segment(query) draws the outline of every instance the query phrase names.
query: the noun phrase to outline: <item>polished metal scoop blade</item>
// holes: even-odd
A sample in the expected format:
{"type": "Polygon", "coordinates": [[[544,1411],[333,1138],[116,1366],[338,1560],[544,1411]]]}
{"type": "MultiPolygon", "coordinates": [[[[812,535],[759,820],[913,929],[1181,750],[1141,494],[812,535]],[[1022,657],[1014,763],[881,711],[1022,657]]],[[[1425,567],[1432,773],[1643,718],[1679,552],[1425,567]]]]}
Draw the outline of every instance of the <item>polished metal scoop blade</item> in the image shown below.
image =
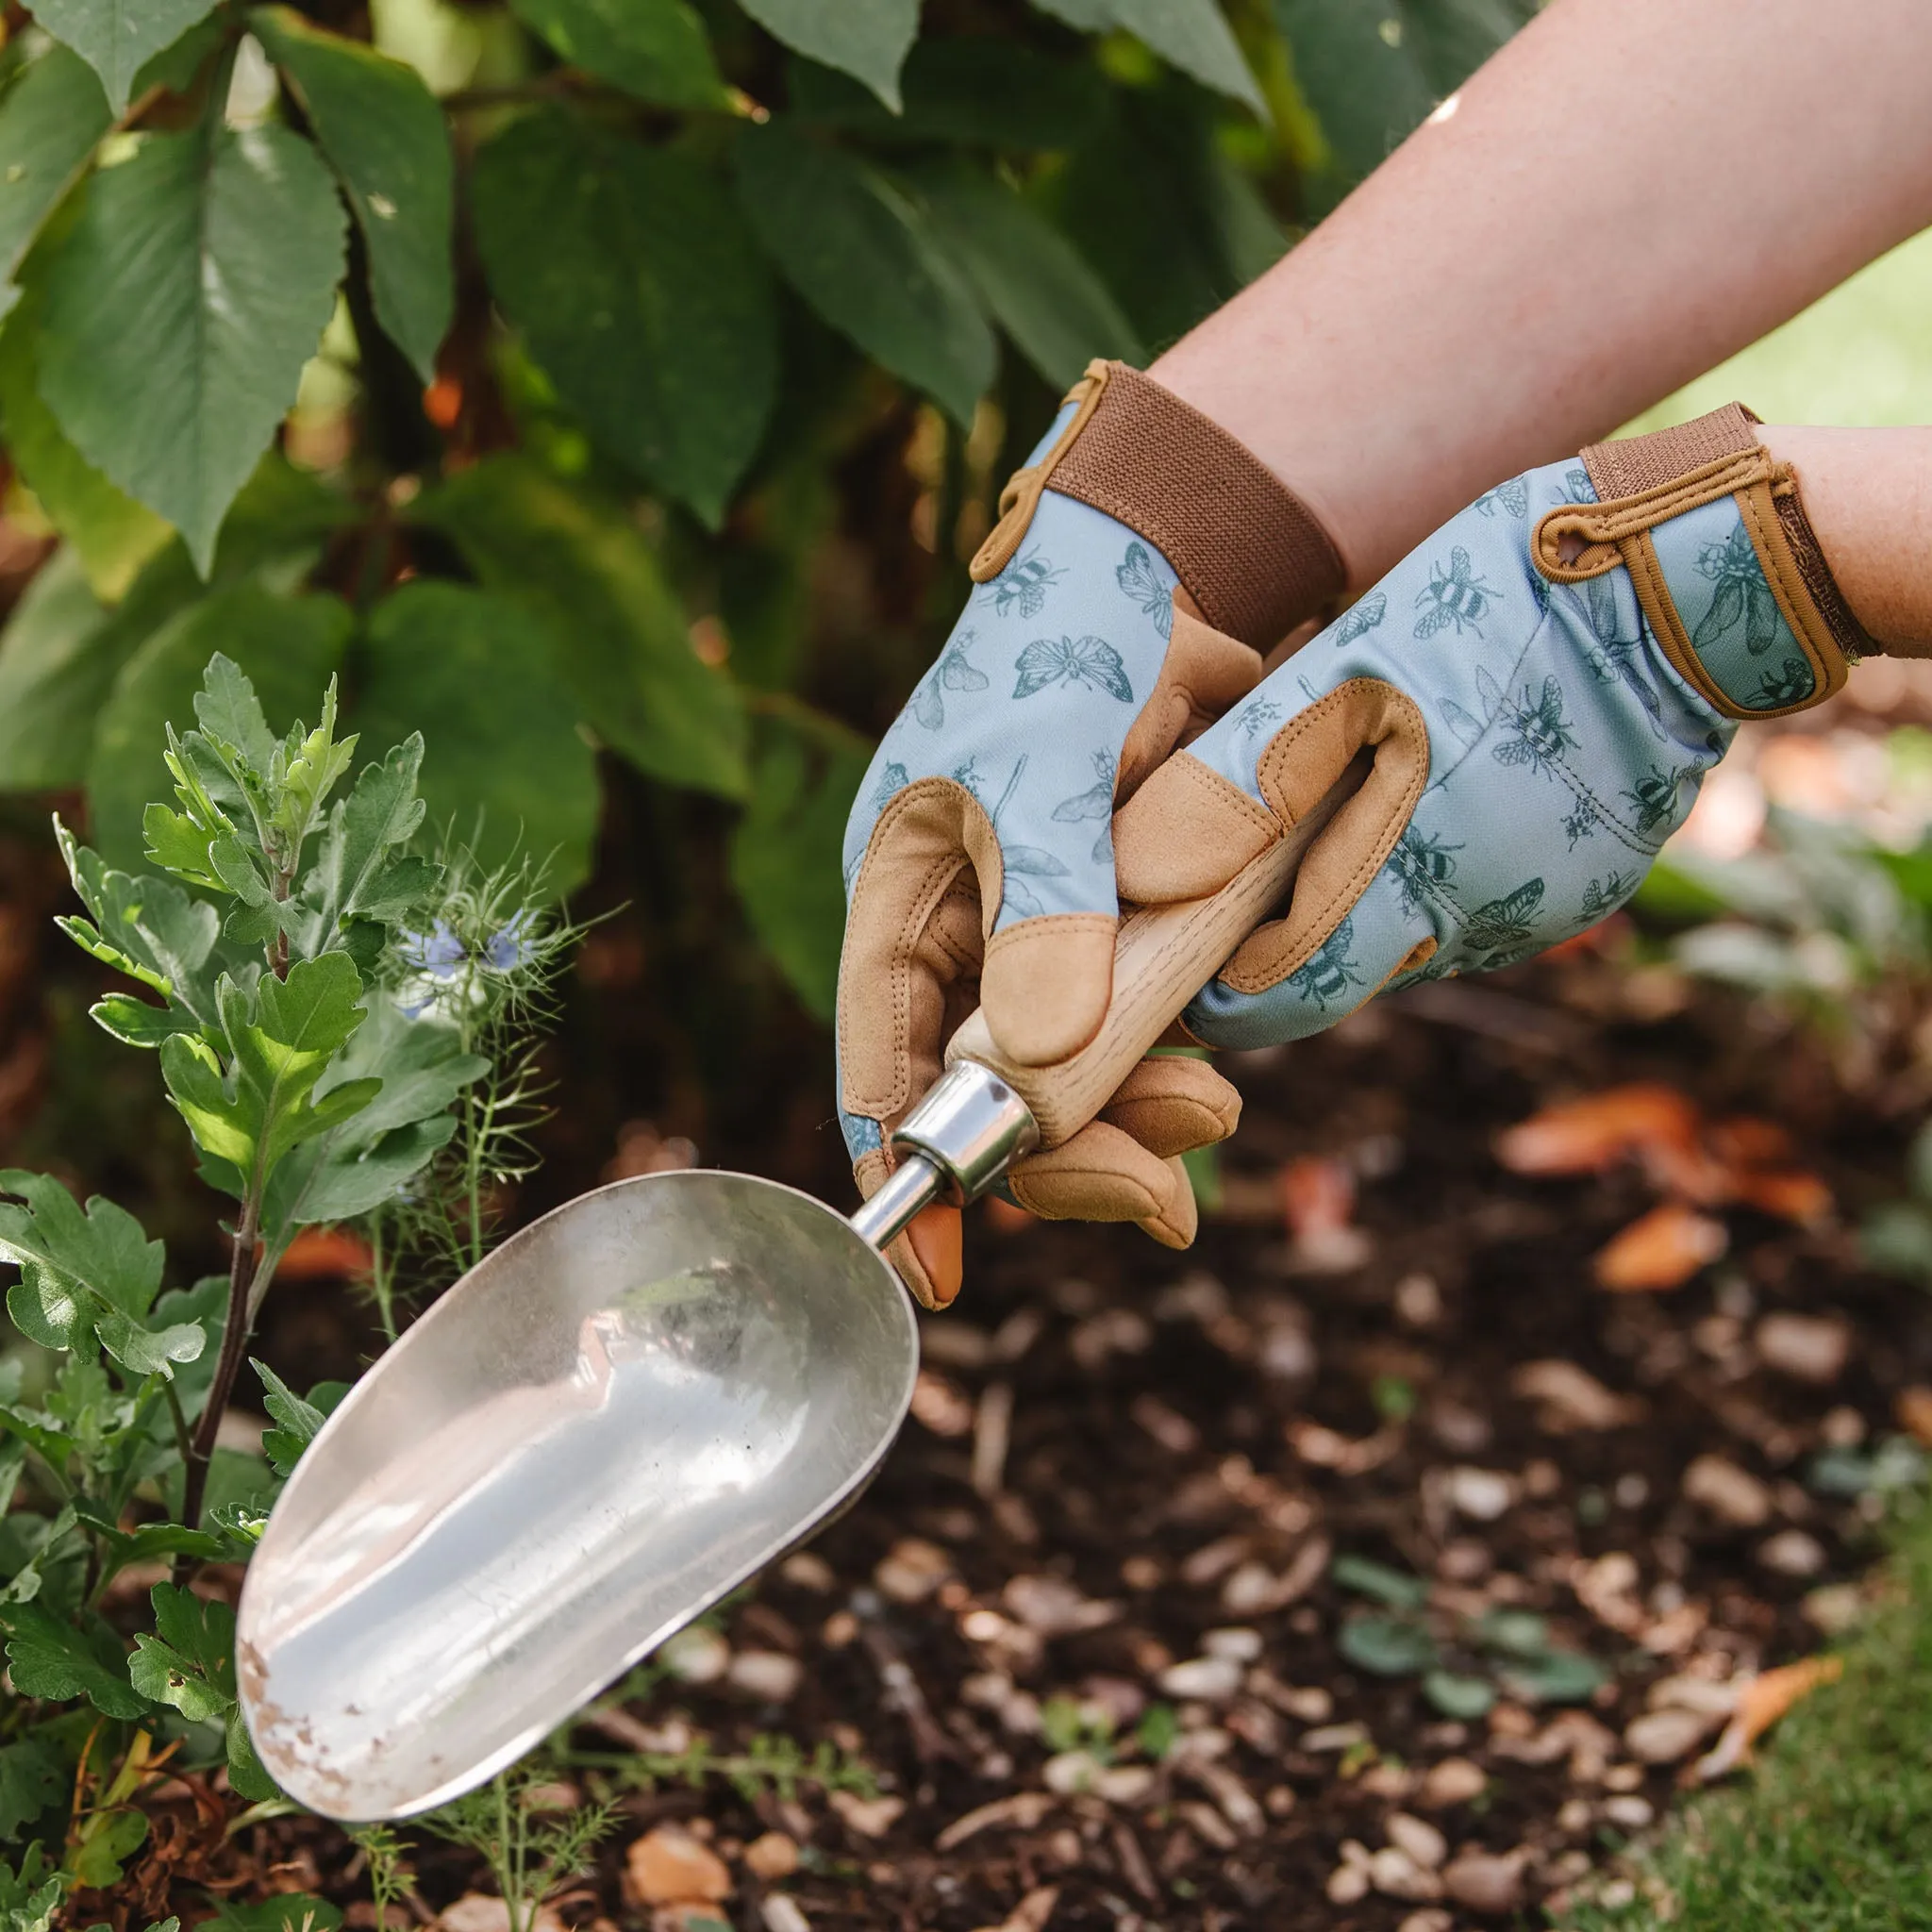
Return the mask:
{"type": "Polygon", "coordinates": [[[849,1222],[809,1195],[749,1175],[696,1171],[626,1180],[568,1204],[509,1239],[423,1317],[334,1413],[282,1492],[247,1576],[238,1631],[238,1663],[251,1731],[267,1770],[287,1791],[323,1815],[352,1820],[407,1816],[433,1807],[503,1768],[677,1628],[749,1577],[859,1491],[900,1428],[918,1366],[910,1302],[886,1262],[849,1222]]]}

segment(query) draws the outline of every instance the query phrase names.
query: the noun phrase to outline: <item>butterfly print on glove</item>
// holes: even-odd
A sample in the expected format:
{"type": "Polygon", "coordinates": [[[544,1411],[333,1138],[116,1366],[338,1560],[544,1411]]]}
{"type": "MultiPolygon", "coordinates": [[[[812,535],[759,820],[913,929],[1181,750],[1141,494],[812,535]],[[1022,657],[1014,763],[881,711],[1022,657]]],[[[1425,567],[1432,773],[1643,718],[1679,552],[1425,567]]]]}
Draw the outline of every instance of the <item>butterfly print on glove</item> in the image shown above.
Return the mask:
{"type": "Polygon", "coordinates": [[[1171,637],[1174,611],[1173,599],[1174,583],[1161,577],[1148,550],[1140,542],[1131,542],[1115,573],[1120,590],[1152,620],[1163,640],[1171,637]]]}
{"type": "Polygon", "coordinates": [[[1526,477],[1519,476],[1502,483],[1479,496],[1474,507],[1477,512],[1487,518],[1492,518],[1500,506],[1510,517],[1520,520],[1526,516],[1528,502],[1528,486],[1526,477]]]}
{"type": "Polygon", "coordinates": [[[908,770],[902,762],[894,761],[888,763],[882,771],[871,801],[871,808],[874,813],[881,811],[893,796],[908,783],[908,770]]]}
{"type": "Polygon", "coordinates": [[[1643,641],[1641,628],[1630,637],[1622,636],[1614,591],[1607,576],[1599,576],[1587,580],[1587,611],[1596,644],[1586,649],[1586,660],[1594,677],[1605,684],[1620,678],[1643,708],[1653,736],[1661,739],[1666,736],[1661,718],[1661,700],[1656,687],[1636,660],[1643,641]]]}
{"type": "Polygon", "coordinates": [[[917,721],[927,730],[938,731],[944,724],[944,691],[977,692],[989,688],[989,676],[972,666],[965,653],[975,638],[971,629],[961,631],[946,650],[927,678],[915,694],[912,708],[917,721]]]}
{"type": "Polygon", "coordinates": [[[1501,962],[1498,957],[1522,947],[1534,937],[1528,922],[1541,906],[1545,891],[1543,879],[1536,876],[1509,893],[1476,908],[1469,917],[1464,931],[1465,942],[1472,950],[1484,956],[1483,963],[1486,967],[1501,962]]]}
{"type": "Polygon", "coordinates": [[[1336,647],[1344,646],[1359,639],[1381,624],[1386,614],[1387,603],[1386,594],[1379,590],[1369,592],[1340,618],[1334,627],[1333,641],[1336,647]]]}
{"type": "Polygon", "coordinates": [[[1119,653],[1101,638],[1088,636],[1079,639],[1037,639],[1025,646],[1014,663],[1017,675],[1013,697],[1023,699],[1061,681],[1074,685],[1088,685],[1124,703],[1133,701],[1133,689],[1119,653]]]}
{"type": "Polygon", "coordinates": [[[1110,825],[1117,771],[1117,758],[1108,751],[1097,751],[1091,755],[1097,781],[1085,791],[1061,801],[1054,809],[1052,816],[1057,823],[1070,823],[1098,819],[1104,822],[1101,832],[1092,849],[1091,857],[1096,863],[1107,863],[1111,854],[1110,825]]]}

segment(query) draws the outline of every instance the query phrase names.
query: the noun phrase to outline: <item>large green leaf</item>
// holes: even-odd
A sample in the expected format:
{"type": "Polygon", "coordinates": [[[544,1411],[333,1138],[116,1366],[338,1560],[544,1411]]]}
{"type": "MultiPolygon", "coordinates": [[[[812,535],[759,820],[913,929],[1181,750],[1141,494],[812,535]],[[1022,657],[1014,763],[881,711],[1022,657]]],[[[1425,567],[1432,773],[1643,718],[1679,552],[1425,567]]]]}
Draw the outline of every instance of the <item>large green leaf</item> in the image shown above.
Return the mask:
{"type": "Polygon", "coordinates": [[[840,854],[846,817],[869,761],[869,747],[841,733],[806,736],[787,725],[772,729],[757,764],[753,797],[732,838],[729,862],[733,884],[759,939],[786,974],[807,1008],[823,1021],[832,1018],[845,909],[840,854]]]}
{"type": "Polygon", "coordinates": [[[10,1844],[21,1842],[21,1827],[40,1817],[55,1802],[72,1790],[73,1770],[66,1756],[45,1737],[30,1735],[0,1747],[0,1842],[10,1844]]]}
{"type": "Polygon", "coordinates": [[[90,587],[76,549],[66,545],[53,556],[32,580],[0,632],[0,785],[10,791],[47,790],[76,783],[84,772],[97,709],[118,667],[119,658],[101,645],[109,616],[90,587]]]}
{"type": "Polygon", "coordinates": [[[112,116],[96,79],[80,58],[58,44],[16,72],[0,96],[0,315],[10,308],[18,293],[9,284],[44,220],[80,173],[98,140],[111,125],[112,116]]]}
{"type": "Polygon", "coordinates": [[[193,1322],[156,1330],[148,1325],[165,1258],[160,1241],[148,1240],[138,1220],[115,1204],[96,1195],[82,1208],[58,1179],[20,1170],[0,1170],[0,1257],[20,1266],[23,1278],[8,1292],[8,1310],[24,1334],[43,1347],[88,1352],[95,1342],[135,1374],[169,1373],[175,1361],[192,1361],[201,1354],[206,1336],[193,1322]]]}
{"type": "Polygon", "coordinates": [[[1061,59],[1013,39],[991,35],[923,40],[911,50],[903,72],[903,113],[894,116],[865,88],[833,70],[801,58],[791,63],[786,95],[793,116],[820,125],[848,128],[887,142],[939,142],[1023,151],[1062,151],[1085,137],[1105,107],[1108,84],[1094,64],[1061,59]]]}
{"type": "MultiPolygon", "coordinates": [[[[120,601],[142,568],[166,544],[172,533],[167,523],[120,490],[87,460],[64,434],[38,391],[39,338],[44,292],[30,280],[0,336],[0,415],[8,454],[21,479],[33,491],[48,519],[70,541],[98,597],[109,603],[120,601]]],[[[0,759],[5,783],[17,782],[4,759],[0,759]]]]}
{"type": "Polygon", "coordinates": [[[330,316],[342,268],[345,218],[327,170],[311,146],[282,127],[266,126],[150,136],[131,158],[93,178],[79,219],[52,267],[41,352],[41,391],[65,433],[95,468],[181,529],[199,569],[208,573],[221,520],[295,397],[299,377],[330,316]]]}
{"type": "Polygon", "coordinates": [[[1506,0],[1274,0],[1275,16],[1291,52],[1295,81],[1315,116],[1331,154],[1340,188],[1366,176],[1449,93],[1523,22],[1506,0]]]}
{"type": "Polygon", "coordinates": [[[991,175],[960,162],[920,169],[908,177],[937,229],[972,277],[988,308],[1038,372],[1056,389],[1071,386],[1093,357],[1116,358],[1139,364],[1147,352],[1105,285],[1065,236],[1019,193],[991,175]]]}
{"type": "Polygon", "coordinates": [[[572,691],[579,716],[608,744],[653,776],[737,798],[748,791],[744,714],[733,686],[692,651],[686,617],[633,523],[584,489],[565,487],[526,458],[504,458],[475,465],[419,502],[413,513],[452,538],[480,582],[539,620],[547,634],[553,668],[572,691]]]}
{"type": "Polygon", "coordinates": [[[595,441],[643,476],[688,502],[713,527],[755,452],[776,391],[775,321],[769,277],[731,199],[713,175],[688,155],[617,139],[575,114],[553,110],[523,117],[477,157],[474,187],[476,237],[497,301],[595,441]]]}
{"type": "MultiPolygon", "coordinates": [[[[1209,87],[1242,102],[1266,118],[1266,103],[1215,0],[1035,0],[1036,7],[1086,32],[1116,27],[1132,33],[1173,67],[1209,87]]],[[[1357,0],[1321,0],[1321,4],[1345,8],[1357,0]]]]}
{"type": "Polygon", "coordinates": [[[786,45],[825,65],[856,75],[895,112],[900,107],[899,74],[919,28],[920,0],[740,0],[745,11],[786,45]]]}
{"type": "Polygon", "coordinates": [[[93,842],[109,861],[130,870],[142,862],[142,818],[147,802],[168,796],[172,786],[162,758],[166,724],[188,727],[208,660],[219,650],[249,675],[269,714],[286,719],[312,709],[316,696],[340,665],[353,620],[346,607],[331,596],[279,597],[253,581],[244,581],[207,595],[149,636],[115,678],[98,723],[87,776],[93,842]]]}
{"type": "Polygon", "coordinates": [[[512,0],[512,11],[563,59],[652,104],[700,108],[719,105],[726,96],[701,18],[685,0],[512,0]]]}
{"type": "Polygon", "coordinates": [[[549,886],[566,891],[587,877],[599,808],[594,755],[577,729],[578,710],[559,677],[550,641],[541,625],[511,600],[455,583],[421,580],[404,586],[378,606],[368,627],[355,723],[369,742],[390,741],[422,720],[431,727],[420,782],[434,825],[451,827],[489,866],[519,850],[548,865],[549,886]]]}
{"type": "Polygon", "coordinates": [[[99,76],[115,115],[126,110],[135,79],[150,58],[165,50],[211,10],[217,0],[35,0],[31,10],[42,26],[87,61],[99,76]]]}
{"type": "Polygon", "coordinates": [[[966,425],[995,373],[995,341],[968,280],[918,210],[900,191],[857,158],[805,138],[788,125],[775,121],[743,130],[738,143],[738,182],[742,202],[766,250],[801,294],[829,323],[884,366],[934,396],[957,421],[966,425]]]}
{"type": "Polygon", "coordinates": [[[143,1715],[150,1707],[129,1683],[120,1641],[104,1622],[91,1618],[85,1630],[73,1627],[36,1602],[0,1606],[0,1624],[10,1633],[7,1648],[14,1691],[21,1696],[63,1701],[83,1695],[108,1717],[130,1719],[143,1715]]]}
{"type": "Polygon", "coordinates": [[[163,1583],[153,1586],[151,1596],[157,1630],[136,1634],[136,1649],[127,1661],[132,1687],[151,1702],[175,1707],[192,1724],[225,1716],[237,1701],[234,1652],[236,1612],[221,1600],[202,1600],[187,1590],[163,1583]]]}
{"type": "Polygon", "coordinates": [[[453,165],[444,114],[414,69],[375,49],[325,31],[284,6],[258,7],[249,17],[253,31],[292,86],[325,156],[341,179],[367,247],[371,289],[376,318],[427,383],[433,376],[436,353],[449,326],[455,300],[452,248],[453,165]]]}

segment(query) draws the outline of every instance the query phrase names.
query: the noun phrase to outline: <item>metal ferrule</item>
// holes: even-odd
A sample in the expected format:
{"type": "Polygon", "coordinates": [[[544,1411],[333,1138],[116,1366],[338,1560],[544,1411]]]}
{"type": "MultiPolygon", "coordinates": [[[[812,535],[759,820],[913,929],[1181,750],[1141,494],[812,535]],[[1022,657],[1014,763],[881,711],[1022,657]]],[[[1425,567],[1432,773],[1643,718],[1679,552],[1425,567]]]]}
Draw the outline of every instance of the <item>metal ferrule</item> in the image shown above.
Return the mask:
{"type": "Polygon", "coordinates": [[[1038,1126],[1024,1102],[1002,1077],[976,1062],[962,1060],[952,1067],[899,1126],[892,1138],[895,1148],[916,1152],[931,1162],[941,1175],[941,1198],[958,1205],[975,1198],[996,1183],[1011,1161],[1039,1145],[1038,1126]]]}

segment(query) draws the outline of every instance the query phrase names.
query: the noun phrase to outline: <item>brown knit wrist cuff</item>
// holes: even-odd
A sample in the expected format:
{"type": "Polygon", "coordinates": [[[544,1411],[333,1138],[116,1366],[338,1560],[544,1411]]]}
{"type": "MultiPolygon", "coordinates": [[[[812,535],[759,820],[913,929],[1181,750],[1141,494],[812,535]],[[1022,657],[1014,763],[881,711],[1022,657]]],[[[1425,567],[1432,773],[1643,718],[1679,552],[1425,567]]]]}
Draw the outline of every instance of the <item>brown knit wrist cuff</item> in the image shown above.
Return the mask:
{"type": "Polygon", "coordinates": [[[1016,475],[1001,496],[1002,519],[971,566],[975,580],[987,581],[1016,554],[1041,489],[1048,488],[1096,508],[1147,539],[1163,554],[1208,624],[1265,652],[1343,588],[1346,574],[1334,545],[1311,511],[1255,456],[1219,425],[1141,373],[1123,363],[1095,361],[1069,397],[1080,404],[1072,422],[1041,463],[1016,475]]]}

